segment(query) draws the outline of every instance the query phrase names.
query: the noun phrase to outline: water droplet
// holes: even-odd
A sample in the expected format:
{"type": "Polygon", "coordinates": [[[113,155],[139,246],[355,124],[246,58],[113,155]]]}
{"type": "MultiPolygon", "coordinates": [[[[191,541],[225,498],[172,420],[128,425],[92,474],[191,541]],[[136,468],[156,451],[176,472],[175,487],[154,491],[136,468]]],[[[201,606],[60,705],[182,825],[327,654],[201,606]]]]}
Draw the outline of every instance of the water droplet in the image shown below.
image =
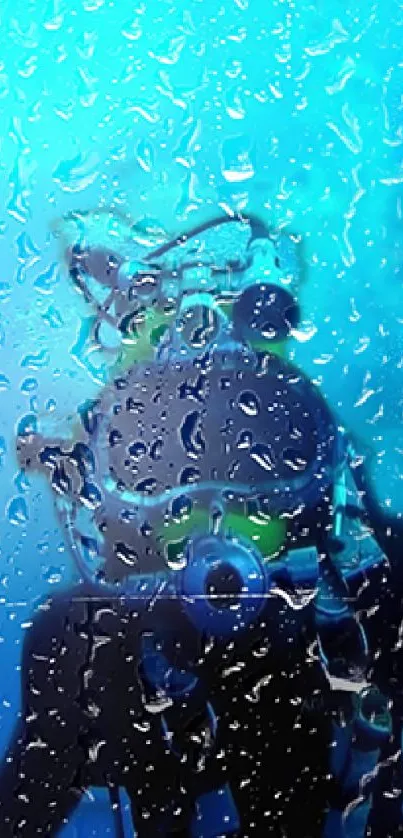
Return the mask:
{"type": "Polygon", "coordinates": [[[100,9],[104,4],[104,0],[83,0],[83,10],[91,12],[96,11],[100,9]]]}
{"type": "Polygon", "coordinates": [[[97,383],[104,384],[108,377],[108,369],[106,363],[100,359],[100,365],[96,366],[92,359],[95,357],[95,361],[100,357],[98,352],[98,356],[94,351],[93,328],[94,330],[95,317],[89,317],[82,320],[76,342],[70,349],[71,357],[82,367],[87,370],[92,379],[97,383]]]}
{"type": "Polygon", "coordinates": [[[18,436],[23,436],[37,433],[37,417],[33,414],[25,414],[20,420],[17,427],[17,432],[18,436]]]}
{"type": "Polygon", "coordinates": [[[94,474],[95,468],[95,458],[92,449],[84,443],[79,442],[74,447],[72,454],[70,455],[72,460],[76,463],[78,469],[81,476],[84,477],[94,474]]]}
{"type": "Polygon", "coordinates": [[[28,201],[31,190],[30,184],[32,171],[30,173],[30,155],[23,155],[18,158],[12,171],[9,177],[9,181],[11,189],[11,196],[7,206],[8,213],[19,222],[24,224],[29,220],[30,214],[29,201],[28,201]]]}
{"type": "Polygon", "coordinates": [[[35,370],[46,367],[48,365],[50,358],[49,352],[47,350],[43,350],[35,354],[29,354],[24,357],[21,362],[21,367],[27,367],[31,369],[35,370]]]}
{"type": "Polygon", "coordinates": [[[201,421],[201,414],[197,411],[193,411],[186,415],[179,429],[180,440],[188,456],[194,459],[197,459],[206,452],[206,442],[203,436],[201,421]]]}
{"type": "Polygon", "coordinates": [[[147,172],[151,172],[154,164],[154,152],[153,147],[150,142],[143,139],[139,143],[137,147],[136,154],[136,158],[139,164],[143,170],[147,172]]]}
{"type": "Polygon", "coordinates": [[[3,466],[6,453],[7,450],[6,443],[4,436],[0,436],[0,470],[3,466]]]}
{"type": "Polygon", "coordinates": [[[144,403],[140,401],[136,400],[130,397],[126,401],[126,411],[133,414],[140,414],[144,413],[145,407],[144,403]]]}
{"type": "Polygon", "coordinates": [[[19,262],[23,263],[25,269],[32,267],[35,263],[39,261],[40,255],[40,251],[34,244],[29,236],[25,233],[21,233],[16,239],[17,251],[17,258],[19,262]]]}
{"type": "Polygon", "coordinates": [[[114,549],[116,557],[124,564],[129,567],[135,567],[138,563],[138,556],[136,552],[123,542],[119,542],[114,545],[114,549]]]}
{"type": "Polygon", "coordinates": [[[53,328],[60,328],[63,324],[63,320],[61,315],[59,311],[58,311],[52,304],[42,316],[44,320],[47,324],[53,328]]]}
{"type": "Polygon", "coordinates": [[[136,491],[149,495],[153,494],[155,492],[157,485],[156,479],[149,477],[139,482],[136,486],[136,491]]]}
{"type": "Polygon", "coordinates": [[[242,182],[251,179],[255,173],[254,167],[251,159],[250,146],[250,142],[247,137],[242,136],[229,139],[222,144],[221,155],[221,168],[223,176],[227,182],[232,183],[242,182]]]}
{"type": "Polygon", "coordinates": [[[247,430],[242,430],[239,434],[237,438],[236,445],[239,450],[246,449],[251,447],[253,437],[251,432],[247,430]]]}
{"type": "Polygon", "coordinates": [[[57,493],[62,495],[71,493],[72,486],[70,478],[66,472],[63,463],[57,463],[53,471],[52,478],[52,487],[57,493]]]}
{"type": "Polygon", "coordinates": [[[0,282],[0,301],[4,301],[10,297],[12,289],[11,284],[8,282],[0,282]]]}
{"type": "Polygon", "coordinates": [[[22,497],[17,496],[17,497],[12,498],[7,507],[7,516],[9,520],[12,524],[19,525],[25,524],[29,518],[27,506],[25,499],[22,497]]]}
{"type": "Polygon", "coordinates": [[[159,438],[151,445],[150,450],[150,456],[154,461],[159,460],[161,459],[162,455],[163,443],[163,439],[159,438]]]}
{"type": "Polygon", "coordinates": [[[303,471],[307,467],[307,463],[306,459],[302,458],[297,450],[290,448],[288,448],[283,451],[282,458],[283,456],[283,462],[290,468],[295,471],[303,471]]]}
{"type": "Polygon", "coordinates": [[[207,382],[205,376],[198,375],[196,383],[187,380],[180,384],[178,390],[180,399],[187,399],[199,402],[204,402],[207,388],[207,382]]]}
{"type": "Polygon", "coordinates": [[[133,20],[127,22],[124,26],[122,30],[122,35],[128,40],[132,42],[140,39],[142,35],[142,30],[137,17],[133,20]]]}
{"type": "Polygon", "coordinates": [[[250,457],[260,466],[267,471],[272,471],[274,465],[270,447],[261,443],[256,443],[251,447],[250,452],[250,457]]]}
{"type": "Polygon", "coordinates": [[[153,532],[153,529],[149,521],[146,520],[141,524],[140,529],[140,534],[145,538],[147,538],[151,536],[153,532]]]}
{"type": "Polygon", "coordinates": [[[245,415],[250,416],[257,416],[260,410],[260,400],[254,392],[250,391],[244,391],[239,394],[238,401],[238,405],[240,409],[245,415]]]}
{"type": "Polygon", "coordinates": [[[98,543],[96,539],[86,535],[82,534],[79,535],[82,553],[86,565],[91,566],[97,565],[99,558],[99,547],[98,543]]]}
{"type": "Polygon", "coordinates": [[[131,457],[136,460],[140,460],[146,453],[147,449],[145,443],[140,440],[134,442],[129,446],[128,450],[131,457]]]}
{"type": "Polygon", "coordinates": [[[87,509],[95,509],[101,505],[102,499],[101,493],[98,487],[93,483],[87,480],[86,479],[80,493],[80,500],[87,509]]]}
{"type": "Polygon", "coordinates": [[[161,64],[170,65],[176,64],[179,60],[182,51],[186,42],[186,38],[183,36],[177,36],[166,40],[157,48],[155,52],[151,51],[150,50],[149,55],[161,64]]]}
{"type": "Polygon", "coordinates": [[[195,484],[201,477],[199,469],[192,466],[184,467],[180,475],[180,484],[183,485],[195,484]]]}
{"type": "Polygon", "coordinates": [[[123,437],[121,433],[118,429],[114,428],[110,431],[108,442],[109,442],[109,446],[112,448],[121,443],[123,439],[123,437]]]}
{"type": "Polygon", "coordinates": [[[189,347],[195,349],[201,349],[205,347],[214,340],[218,332],[219,325],[217,313],[211,308],[205,305],[201,305],[196,303],[183,312],[178,321],[177,328],[182,338],[189,347]]]}
{"type": "Polygon", "coordinates": [[[21,470],[17,475],[14,481],[16,488],[19,492],[24,492],[28,489],[30,485],[24,470],[21,470]]]}
{"type": "Polygon", "coordinates": [[[178,541],[169,541],[165,547],[166,563],[169,569],[176,571],[182,570],[187,565],[187,559],[186,550],[188,542],[188,536],[178,541]]]}
{"type": "Polygon", "coordinates": [[[38,382],[37,379],[29,377],[24,380],[21,385],[21,392],[26,395],[28,395],[37,390],[38,386],[38,382]]]}
{"type": "Polygon", "coordinates": [[[82,153],[70,160],[62,161],[53,172],[53,178],[59,185],[63,191],[74,193],[83,191],[96,180],[99,175],[100,169],[100,162],[99,155],[94,152],[91,152],[86,155],[82,153]]]}
{"type": "Polygon", "coordinates": [[[51,585],[60,583],[62,580],[62,575],[59,568],[54,567],[50,566],[45,571],[43,574],[43,579],[51,585]]]}
{"type": "Polygon", "coordinates": [[[246,117],[246,112],[245,107],[242,101],[242,90],[238,87],[229,91],[228,92],[226,98],[226,110],[229,116],[234,120],[242,120],[246,117]]]}
{"type": "Polygon", "coordinates": [[[10,88],[9,85],[9,79],[7,75],[3,73],[0,73],[0,99],[6,98],[8,96],[10,88]]]}
{"type": "Polygon", "coordinates": [[[180,523],[188,519],[192,509],[192,503],[191,498],[185,495],[181,495],[172,501],[171,508],[171,517],[176,523],[180,523]]]}
{"type": "Polygon", "coordinates": [[[54,288],[60,279],[60,271],[58,263],[54,262],[48,269],[38,276],[34,283],[34,288],[41,293],[45,294],[49,294],[53,293],[54,288]]]}

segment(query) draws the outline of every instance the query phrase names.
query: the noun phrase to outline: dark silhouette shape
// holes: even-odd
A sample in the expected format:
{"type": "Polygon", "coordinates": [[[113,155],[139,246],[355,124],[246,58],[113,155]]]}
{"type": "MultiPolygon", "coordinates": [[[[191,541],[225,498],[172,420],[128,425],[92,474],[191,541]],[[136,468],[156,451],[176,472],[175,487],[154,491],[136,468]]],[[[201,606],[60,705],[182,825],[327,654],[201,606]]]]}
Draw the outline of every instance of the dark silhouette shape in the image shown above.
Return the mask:
{"type": "MultiPolygon", "coordinates": [[[[55,835],[77,804],[87,785],[124,786],[129,794],[138,836],[168,835],[170,823],[186,835],[195,797],[229,780],[242,816],[242,836],[261,836],[263,828],[270,835],[319,836],[324,807],[327,766],[328,718],[323,713],[326,691],[318,667],[305,661],[306,642],[294,644],[288,654],[280,653],[265,659],[266,684],[253,694],[260,668],[255,662],[245,679],[235,665],[245,663],[245,655],[221,648],[204,670],[215,684],[208,690],[219,717],[218,739],[213,757],[206,762],[205,770],[194,775],[172,752],[161,735],[161,714],[144,713],[145,694],[138,663],[141,658],[141,635],[162,621],[170,623],[169,604],[162,602],[149,618],[127,602],[102,600],[83,585],[57,596],[41,606],[25,642],[22,665],[22,714],[0,776],[0,820],[2,837],[16,836],[55,835]],[[217,661],[235,670],[225,678],[217,680],[217,661]],[[293,825],[294,806],[298,806],[298,827],[293,825]],[[174,803],[177,815],[171,815],[174,803]]],[[[174,727],[182,732],[186,724],[193,723],[198,706],[193,696],[179,710],[174,708],[174,727]]],[[[187,646],[198,641],[187,632],[187,646]]]]}

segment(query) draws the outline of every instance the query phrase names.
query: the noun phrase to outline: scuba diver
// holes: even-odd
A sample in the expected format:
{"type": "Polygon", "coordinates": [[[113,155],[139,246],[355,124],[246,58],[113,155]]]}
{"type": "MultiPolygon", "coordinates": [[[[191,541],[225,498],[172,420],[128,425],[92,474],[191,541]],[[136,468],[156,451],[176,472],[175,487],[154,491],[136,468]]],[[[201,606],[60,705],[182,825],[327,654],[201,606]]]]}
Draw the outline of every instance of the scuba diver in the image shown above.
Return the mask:
{"type": "Polygon", "coordinates": [[[51,438],[41,432],[35,413],[21,418],[16,445],[21,468],[43,472],[50,480],[58,509],[82,582],[40,604],[24,645],[21,673],[22,712],[0,775],[1,836],[56,835],[88,786],[109,787],[119,838],[125,835],[118,795],[123,786],[129,795],[134,829],[139,838],[210,838],[263,835],[336,838],[365,835],[379,762],[391,740],[390,679],[378,661],[383,625],[378,616],[390,594],[390,563],[369,522],[359,463],[347,436],[316,387],[286,356],[286,341],[300,323],[294,242],[251,216],[222,216],[132,259],[85,241],[85,231],[68,251],[70,277],[95,310],[91,337],[111,355],[110,376],[96,399],[81,406],[73,433],[51,438]]]}

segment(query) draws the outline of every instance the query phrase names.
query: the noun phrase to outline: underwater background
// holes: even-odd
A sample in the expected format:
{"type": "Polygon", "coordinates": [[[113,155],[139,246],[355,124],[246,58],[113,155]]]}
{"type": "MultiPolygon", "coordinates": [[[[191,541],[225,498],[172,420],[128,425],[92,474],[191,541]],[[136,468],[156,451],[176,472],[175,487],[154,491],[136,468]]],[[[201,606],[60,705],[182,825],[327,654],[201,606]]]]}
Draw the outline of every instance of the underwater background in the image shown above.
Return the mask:
{"type": "MultiPolygon", "coordinates": [[[[21,415],[33,410],[61,427],[80,402],[97,394],[102,380],[102,361],[81,350],[80,330],[89,310],[70,284],[53,231],[55,222],[70,211],[113,207],[120,217],[156,219],[174,235],[209,203],[213,212],[241,210],[261,212],[271,225],[302,236],[303,280],[300,296],[304,322],[292,345],[292,358],[318,383],[340,420],[370,453],[372,476],[380,501],[396,513],[401,509],[403,461],[402,393],[403,255],[403,14],[400,2],[249,0],[203,1],[140,0],[136,2],[3,0],[0,11],[0,230],[1,240],[0,311],[0,507],[3,511],[0,544],[0,743],[5,750],[18,712],[21,647],[36,604],[48,593],[68,586],[76,573],[55,513],[51,492],[41,476],[22,476],[15,455],[15,431],[21,415]]],[[[82,802],[62,837],[114,835],[107,793],[97,791],[82,802]]]]}

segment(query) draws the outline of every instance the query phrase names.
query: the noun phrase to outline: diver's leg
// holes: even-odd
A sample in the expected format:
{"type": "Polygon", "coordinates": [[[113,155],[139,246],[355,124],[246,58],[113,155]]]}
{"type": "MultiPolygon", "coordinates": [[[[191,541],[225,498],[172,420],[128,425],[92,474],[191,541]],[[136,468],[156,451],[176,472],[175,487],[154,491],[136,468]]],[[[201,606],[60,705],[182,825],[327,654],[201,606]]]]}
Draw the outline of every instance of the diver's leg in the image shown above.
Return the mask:
{"type": "Polygon", "coordinates": [[[37,835],[56,835],[58,830],[66,821],[79,800],[81,793],[75,782],[77,767],[77,746],[74,742],[70,747],[56,750],[49,741],[43,740],[27,725],[19,724],[0,774],[0,833],[3,838],[32,838],[37,835]]]}
{"type": "Polygon", "coordinates": [[[86,755],[81,743],[85,728],[84,716],[80,702],[80,693],[86,657],[84,603],[74,598],[75,592],[69,592],[68,596],[57,597],[48,604],[43,604],[39,613],[34,619],[24,645],[21,677],[22,687],[22,708],[21,717],[7,755],[0,769],[0,838],[15,836],[29,838],[39,835],[55,835],[80,798],[81,770],[85,767],[86,755]]]}

